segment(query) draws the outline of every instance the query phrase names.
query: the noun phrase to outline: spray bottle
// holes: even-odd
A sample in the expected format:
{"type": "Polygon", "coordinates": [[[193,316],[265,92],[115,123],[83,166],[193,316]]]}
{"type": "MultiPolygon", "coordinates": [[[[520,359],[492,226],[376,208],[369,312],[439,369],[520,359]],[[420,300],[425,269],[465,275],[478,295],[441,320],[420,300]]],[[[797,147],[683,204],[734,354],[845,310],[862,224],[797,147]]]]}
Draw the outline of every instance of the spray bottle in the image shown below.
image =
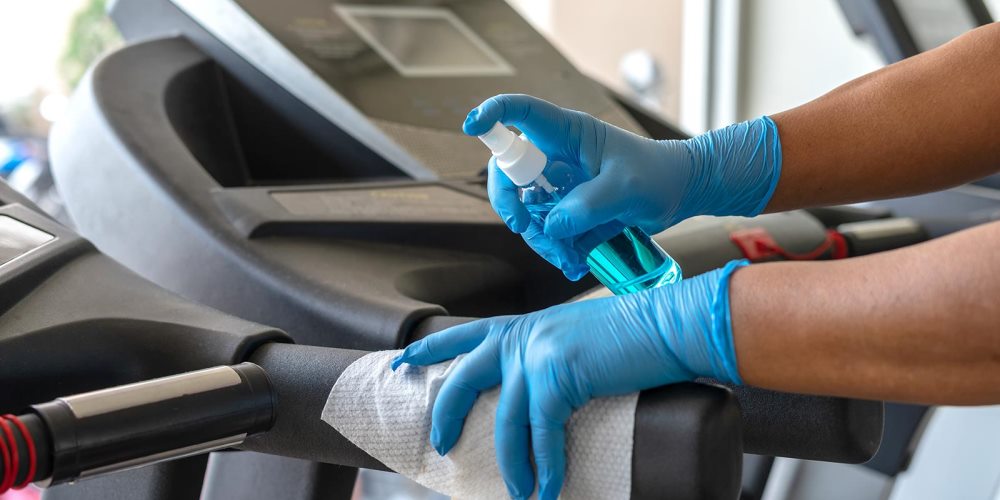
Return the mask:
{"type": "MultiPolygon", "coordinates": [[[[492,151],[499,169],[511,179],[519,188],[520,197],[534,220],[542,224],[549,213],[564,195],[589,178],[582,169],[560,162],[549,163],[545,154],[527,139],[523,134],[519,137],[500,123],[496,123],[488,132],[478,137],[492,151]]],[[[588,254],[587,262],[593,275],[616,295],[621,295],[674,283],[681,281],[681,270],[677,263],[647,234],[637,227],[627,228],[598,245],[588,254]]]]}

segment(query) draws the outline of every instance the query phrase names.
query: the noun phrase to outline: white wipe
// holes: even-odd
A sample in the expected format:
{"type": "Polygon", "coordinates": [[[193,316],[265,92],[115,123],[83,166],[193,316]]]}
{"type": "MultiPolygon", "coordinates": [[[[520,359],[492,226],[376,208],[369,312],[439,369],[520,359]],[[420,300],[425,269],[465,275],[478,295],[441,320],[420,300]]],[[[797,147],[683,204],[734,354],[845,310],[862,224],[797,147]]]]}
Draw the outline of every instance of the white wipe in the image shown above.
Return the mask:
{"type": "MultiPolygon", "coordinates": [[[[402,351],[382,351],[369,354],[352,363],[338,379],[323,410],[322,419],[357,446],[395,471],[426,487],[457,499],[509,498],[495,459],[494,426],[499,390],[495,389],[482,394],[468,416],[460,440],[445,457],[439,456],[429,443],[432,406],[442,383],[456,365],[454,360],[424,368],[403,365],[394,373],[389,368],[390,361],[402,351]]],[[[623,396],[595,399],[573,414],[567,428],[567,472],[561,499],[628,499],[630,495],[634,418],[638,393],[623,396]]]]}

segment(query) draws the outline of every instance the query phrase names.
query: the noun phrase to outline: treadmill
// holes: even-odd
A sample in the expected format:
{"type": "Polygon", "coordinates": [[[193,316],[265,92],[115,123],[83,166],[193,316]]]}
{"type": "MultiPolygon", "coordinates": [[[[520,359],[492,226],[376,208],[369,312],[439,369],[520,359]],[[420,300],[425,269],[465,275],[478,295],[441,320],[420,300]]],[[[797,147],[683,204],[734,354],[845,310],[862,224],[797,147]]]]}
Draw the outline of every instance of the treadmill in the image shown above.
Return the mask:
{"type": "MultiPolygon", "coordinates": [[[[242,498],[252,486],[261,498],[311,498],[312,490],[295,489],[244,473],[241,484],[228,489],[218,481],[220,463],[254,457],[277,464],[290,460],[325,462],[345,474],[324,476],[318,481],[352,481],[354,467],[386,470],[385,465],[363,452],[318,418],[330,389],[342,371],[366,351],[297,345],[282,330],[241,319],[189,301],[148,282],[98,251],[91,243],[42,213],[35,205],[0,181],[0,361],[0,413],[4,429],[0,434],[0,490],[32,483],[45,488],[43,499],[149,499],[242,498]]],[[[636,410],[632,474],[634,499],[660,498],[666,490],[680,498],[734,498],[738,493],[744,420],[765,420],[762,408],[788,399],[779,394],[755,393],[764,406],[740,408],[739,397],[727,388],[705,383],[684,383],[641,392],[636,410]]],[[[852,452],[871,453],[881,431],[878,411],[858,414],[873,418],[860,423],[834,418],[826,420],[863,444],[852,452]]],[[[758,428],[756,432],[779,434],[785,430],[758,428]]]]}
{"type": "Polygon", "coordinates": [[[526,91],[581,109],[638,133],[642,128],[603,88],[583,76],[503,1],[403,2],[407,8],[301,0],[296,2],[131,0],[113,3],[110,13],[130,43],[182,34],[181,38],[132,45],[96,67],[78,93],[69,118],[53,131],[52,144],[63,194],[75,208],[73,219],[102,250],[154,282],[202,303],[291,331],[300,342],[367,349],[395,347],[420,319],[445,312],[457,316],[485,316],[538,309],[568,299],[596,285],[593,280],[570,284],[528,249],[494,217],[483,188],[486,151],[458,129],[467,111],[485,97],[503,91],[526,91]],[[391,55],[417,43],[424,36],[427,53],[391,55]],[[73,166],[87,156],[101,164],[88,174],[73,166]],[[429,50],[444,43],[455,52],[429,50]],[[136,147],[131,151],[116,149],[123,142],[136,147]],[[369,268],[379,268],[383,275],[372,278],[369,268]]]}
{"type": "MultiPolygon", "coordinates": [[[[133,0],[114,3],[110,12],[131,45],[106,57],[87,74],[51,140],[55,176],[75,224],[98,248],[144,277],[191,300],[254,321],[279,327],[301,345],[369,350],[400,347],[428,332],[479,316],[528,312],[571,299],[596,287],[595,281],[569,282],[507,230],[491,211],[483,186],[486,151],[457,130],[467,110],[487,96],[512,90],[531,93],[590,113],[632,131],[660,139],[684,137],[677,130],[581,75],[502,0],[400,2],[393,8],[379,2],[336,3],[300,0],[281,4],[247,0],[133,0]],[[414,47],[455,47],[422,53],[414,47]]],[[[767,215],[751,219],[697,219],[656,236],[692,277],[754,249],[739,237],[764,233],[780,245],[784,252],[757,252],[759,259],[856,255],[912,244],[927,237],[920,223],[890,218],[888,211],[840,208],[767,215]],[[839,254],[831,241],[831,229],[844,237],[848,248],[839,254]]],[[[881,428],[881,403],[783,394],[749,388],[732,389],[742,408],[742,448],[748,478],[767,478],[771,455],[858,464],[870,458],[878,444],[870,429],[881,428]]],[[[260,494],[244,481],[248,474],[311,496],[349,495],[353,475],[299,462],[282,462],[251,455],[228,454],[213,462],[206,485],[248,499],[260,494]]],[[[761,486],[743,484],[745,498],[761,486]]]]}

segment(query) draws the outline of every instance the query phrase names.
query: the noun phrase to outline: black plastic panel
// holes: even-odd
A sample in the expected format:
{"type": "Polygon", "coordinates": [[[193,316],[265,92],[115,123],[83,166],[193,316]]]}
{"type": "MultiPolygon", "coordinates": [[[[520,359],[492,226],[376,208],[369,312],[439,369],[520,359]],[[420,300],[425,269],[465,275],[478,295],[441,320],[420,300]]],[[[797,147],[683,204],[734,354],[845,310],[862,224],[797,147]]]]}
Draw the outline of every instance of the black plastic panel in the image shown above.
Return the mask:
{"type": "Polygon", "coordinates": [[[206,499],[269,499],[314,500],[351,499],[355,487],[357,468],[320,463],[278,456],[247,452],[228,451],[213,454],[210,459],[201,498],[206,499]]]}
{"type": "Polygon", "coordinates": [[[740,412],[731,394],[719,388],[689,383],[663,387],[642,392],[638,402],[635,419],[631,498],[638,499],[684,498],[701,499],[735,499],[740,490],[742,465],[740,412]]]}
{"type": "Polygon", "coordinates": [[[335,156],[328,146],[321,146],[300,130],[301,125],[283,117],[212,61],[207,60],[183,71],[170,81],[165,94],[165,106],[178,134],[198,160],[221,186],[232,187],[264,184],[271,185],[294,184],[380,178],[407,177],[373,153],[363,157],[364,148],[355,142],[340,146],[352,148],[356,154],[335,156]]]}
{"type": "Polygon", "coordinates": [[[204,478],[208,455],[202,455],[185,459],[168,462],[70,484],[61,485],[45,490],[42,499],[47,500],[197,500],[201,498],[202,480],[204,478]]]}
{"type": "Polygon", "coordinates": [[[0,363],[0,378],[5,388],[0,394],[0,411],[11,412],[60,396],[206,367],[242,361],[256,346],[266,342],[287,340],[287,336],[279,331],[232,317],[182,299],[149,283],[96,251],[91,245],[49,219],[16,205],[0,207],[0,213],[16,218],[54,235],[56,239],[0,268],[0,314],[0,352],[4,353],[4,363],[0,363]]]}
{"type": "Polygon", "coordinates": [[[829,397],[811,396],[763,390],[751,387],[733,387],[742,410],[744,435],[744,451],[755,454],[847,463],[861,463],[867,461],[876,453],[882,436],[883,412],[882,402],[829,397]]]}
{"type": "MultiPolygon", "coordinates": [[[[248,189],[252,199],[241,198],[242,190],[227,191],[198,160],[198,156],[177,132],[186,122],[174,122],[169,104],[184,108],[181,92],[197,102],[218,89],[217,74],[204,72],[203,86],[173,85],[174,80],[197,73],[210,59],[183,38],[136,44],[111,55],[98,64],[79,89],[69,116],[56,127],[52,137],[53,169],[70,212],[81,231],[103,251],[158,284],[204,304],[289,331],[297,341],[309,344],[371,349],[398,346],[415,321],[447,310],[454,314],[495,314],[523,312],[566,300],[592,286],[594,281],[566,282],[558,271],[532,252],[497,220],[485,221],[490,208],[480,185],[457,186],[459,190],[477,190],[481,195],[466,197],[478,210],[462,210],[471,216],[467,222],[405,224],[359,218],[343,225],[340,218],[295,216],[264,192],[248,189]],[[460,291],[467,296],[502,298],[484,307],[459,298],[447,279],[430,279],[437,273],[477,276],[474,289],[460,291]],[[387,246],[358,245],[359,240],[387,246]],[[179,93],[168,101],[169,88],[179,93]],[[86,168],[77,166],[86,158],[86,168]]],[[[231,145],[221,139],[217,161],[232,159],[231,145]]],[[[381,200],[388,205],[396,203],[390,196],[381,200]]],[[[372,196],[385,191],[372,186],[372,196]]]]}
{"type": "MultiPolygon", "coordinates": [[[[243,84],[234,95],[225,95],[226,87],[236,82],[227,76],[220,74],[210,87],[203,88],[198,95],[187,97],[207,105],[204,110],[210,112],[217,105],[227,106],[247,117],[272,118],[275,112],[282,117],[274,122],[263,121],[255,124],[239,125],[225,122],[228,118],[197,116],[198,110],[194,108],[189,118],[196,121],[207,120],[201,124],[210,136],[226,141],[222,145],[239,154],[244,146],[259,151],[259,145],[246,145],[230,142],[238,137],[241,130],[247,131],[243,138],[256,140],[263,136],[263,144],[275,144],[276,140],[285,139],[292,140],[294,145],[304,146],[309,153],[288,152],[289,155],[314,160],[320,159],[316,155],[337,160],[336,164],[345,167],[340,172],[348,172],[356,165],[370,165],[368,176],[397,175],[394,166],[380,158],[373,158],[371,151],[297,99],[286,90],[251,66],[216,39],[167,0],[142,1],[131,0],[112,3],[110,13],[125,38],[130,42],[184,34],[216,59],[226,61],[226,68],[243,84]],[[278,139],[267,137],[267,132],[272,123],[275,127],[283,125],[291,128],[277,132],[278,139]],[[243,89],[256,96],[247,101],[241,101],[243,89]],[[288,134],[300,134],[304,139],[291,138],[288,134]],[[208,129],[214,122],[221,130],[208,129]],[[260,108],[261,102],[266,102],[268,107],[260,108]]],[[[237,185],[254,182],[250,174],[261,173],[264,181],[283,181],[280,172],[265,173],[256,168],[261,163],[249,158],[253,168],[234,171],[248,176],[220,177],[220,183],[233,182],[237,185]]],[[[337,177],[336,173],[327,173],[315,168],[305,168],[311,179],[337,177]]],[[[220,163],[220,170],[229,170],[228,166],[220,163]]],[[[209,78],[214,78],[211,74],[213,70],[209,68],[209,78]]],[[[236,159],[242,164],[246,159],[236,159]]]]}

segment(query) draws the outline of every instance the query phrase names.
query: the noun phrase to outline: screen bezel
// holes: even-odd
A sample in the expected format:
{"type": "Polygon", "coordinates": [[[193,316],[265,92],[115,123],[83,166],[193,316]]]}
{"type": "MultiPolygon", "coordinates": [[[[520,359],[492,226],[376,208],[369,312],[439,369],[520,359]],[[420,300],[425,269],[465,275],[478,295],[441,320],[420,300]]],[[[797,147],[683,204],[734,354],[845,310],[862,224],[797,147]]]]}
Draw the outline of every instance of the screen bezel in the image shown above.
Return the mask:
{"type": "Polygon", "coordinates": [[[509,76],[514,74],[515,70],[511,65],[449,9],[440,7],[418,6],[335,5],[331,7],[351,29],[402,76],[411,78],[430,77],[458,77],[509,76]],[[470,43],[476,49],[486,56],[491,62],[487,65],[441,66],[416,66],[408,65],[399,59],[395,53],[387,47],[358,20],[362,17],[382,17],[400,19],[432,19],[445,21],[470,43]]]}

